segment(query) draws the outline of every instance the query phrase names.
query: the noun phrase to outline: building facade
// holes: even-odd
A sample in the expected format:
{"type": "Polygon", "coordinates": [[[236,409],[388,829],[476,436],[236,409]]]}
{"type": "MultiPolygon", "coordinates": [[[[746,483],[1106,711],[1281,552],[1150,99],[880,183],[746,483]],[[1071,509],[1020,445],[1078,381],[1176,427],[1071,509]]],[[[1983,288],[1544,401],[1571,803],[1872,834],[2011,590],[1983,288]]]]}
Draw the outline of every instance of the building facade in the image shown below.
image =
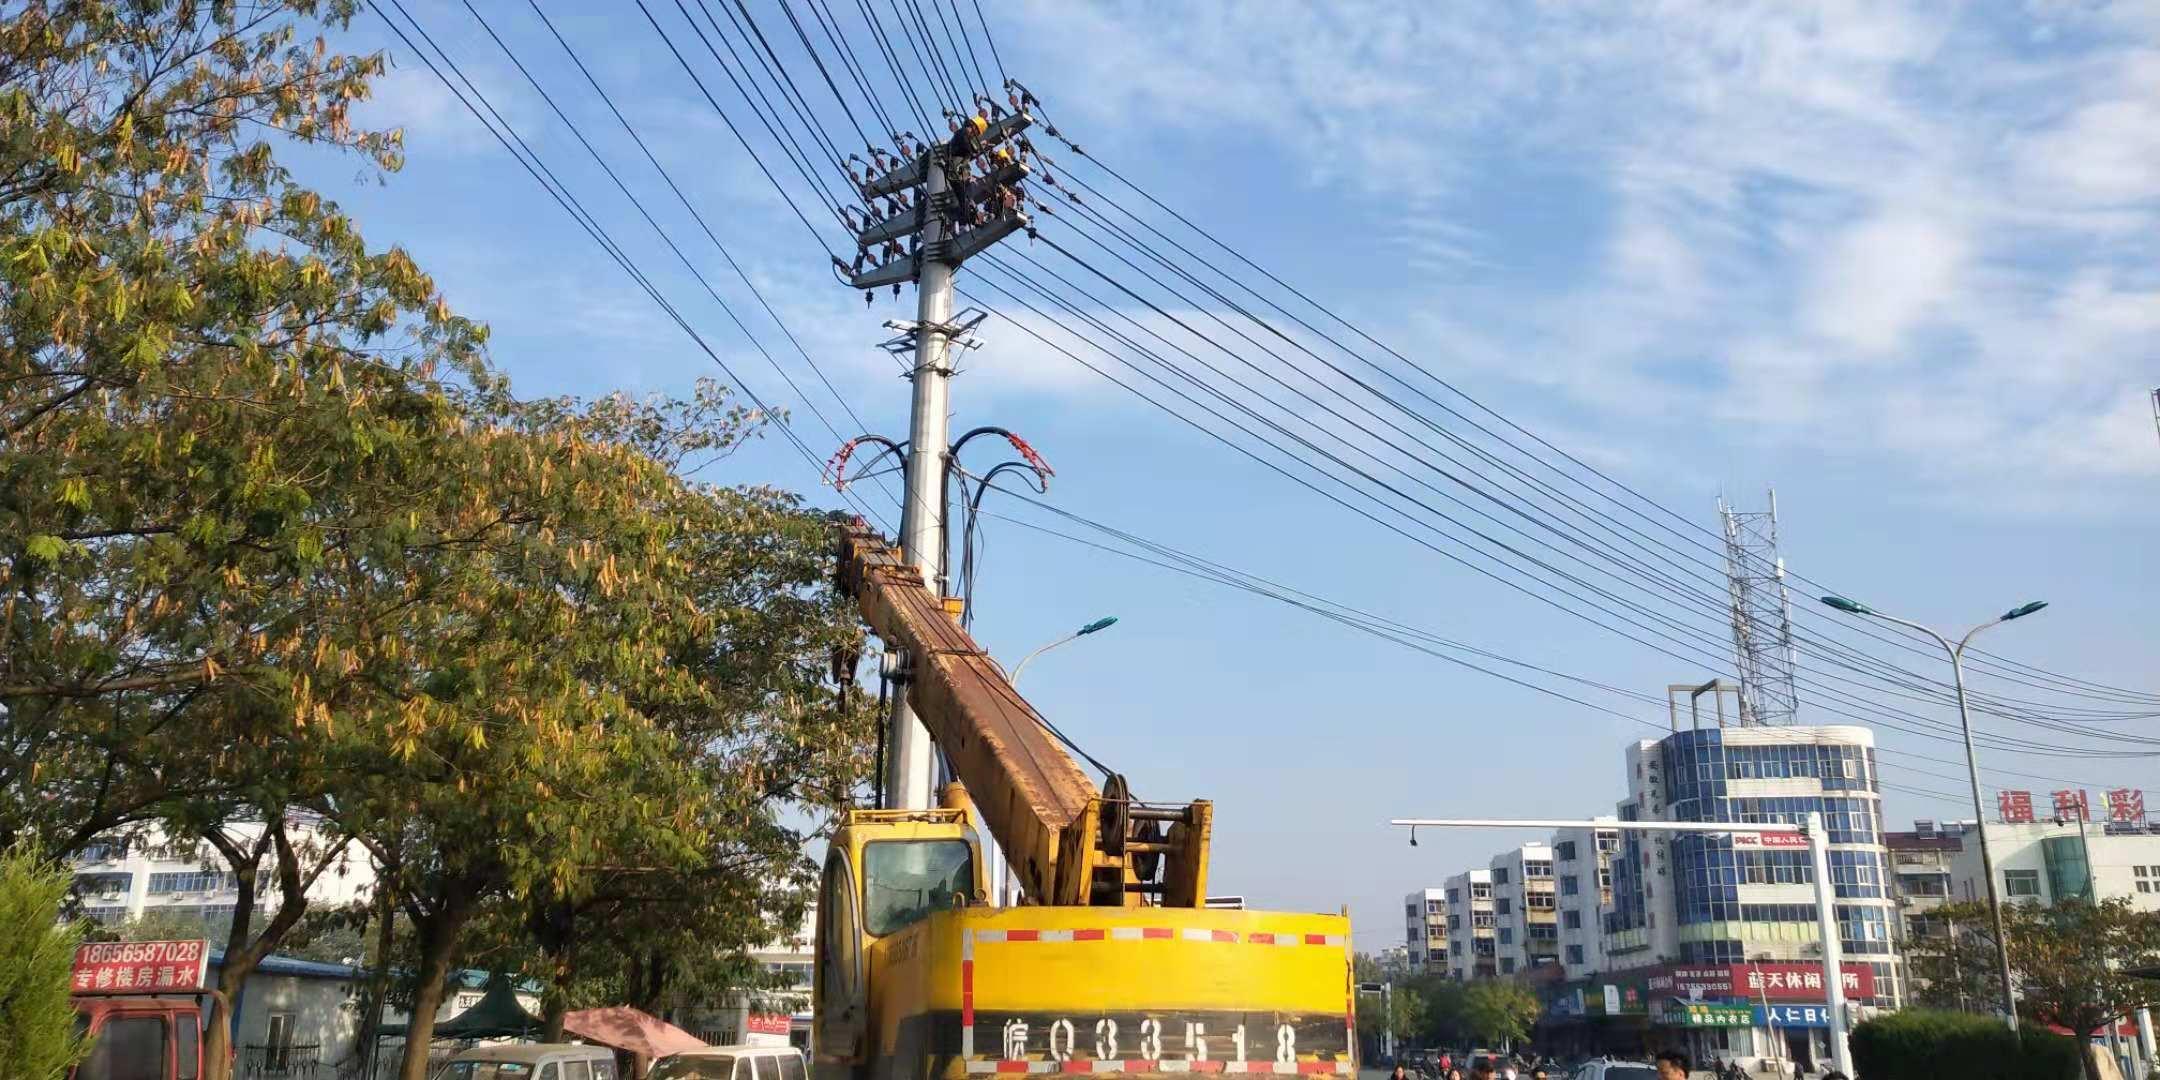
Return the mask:
{"type": "Polygon", "coordinates": [[[1447,913],[1444,888],[1427,888],[1406,895],[1404,899],[1404,955],[1410,971],[1417,973],[1446,970],[1448,952],[1447,913]]]}
{"type": "Polygon", "coordinates": [[[1552,848],[1546,843],[1531,843],[1495,854],[1488,865],[1495,919],[1496,975],[1505,976],[1528,973],[1542,964],[1557,963],[1560,953],[1552,848]]]}
{"type": "Polygon", "coordinates": [[[1618,830],[1581,828],[1557,830],[1552,839],[1560,960],[1567,978],[1578,979],[1607,969],[1602,929],[1603,913],[1612,904],[1612,860],[1621,843],[1618,830]]]}
{"type": "MultiPolygon", "coordinates": [[[[222,941],[238,899],[238,885],[221,856],[204,841],[169,837],[156,828],[147,827],[89,845],[74,857],[74,894],[84,916],[112,925],[158,915],[176,921],[179,930],[199,921],[206,937],[222,941]]],[[[369,895],[374,882],[372,863],[354,847],[340,844],[329,866],[308,889],[309,904],[318,910],[348,905],[369,895]]],[[[311,819],[296,816],[288,821],[297,848],[306,858],[317,844],[331,843],[311,819]]],[[[257,906],[264,909],[276,906],[274,854],[267,856],[258,879],[257,906]]],[[[253,843],[261,836],[263,825],[240,821],[226,826],[227,833],[244,843],[253,843]]]]}
{"type": "Polygon", "coordinates": [[[1451,876],[1445,883],[1447,972],[1457,980],[1491,977],[1498,973],[1497,918],[1491,869],[1473,869],[1451,876]]]}
{"type": "MultiPolygon", "coordinates": [[[[1996,884],[2004,902],[2024,901],[2052,905],[2065,899],[2123,898],[2142,911],[2160,910],[2160,826],[2141,822],[2079,822],[2073,819],[1986,823],[1984,829],[1996,863],[1996,884]]],[[[1986,900],[1986,886],[1978,830],[1971,821],[1937,823],[1922,820],[1911,831],[1885,834],[1895,873],[1894,892],[1905,936],[1928,936],[1943,929],[1932,912],[1946,903],[1986,900]]]]}

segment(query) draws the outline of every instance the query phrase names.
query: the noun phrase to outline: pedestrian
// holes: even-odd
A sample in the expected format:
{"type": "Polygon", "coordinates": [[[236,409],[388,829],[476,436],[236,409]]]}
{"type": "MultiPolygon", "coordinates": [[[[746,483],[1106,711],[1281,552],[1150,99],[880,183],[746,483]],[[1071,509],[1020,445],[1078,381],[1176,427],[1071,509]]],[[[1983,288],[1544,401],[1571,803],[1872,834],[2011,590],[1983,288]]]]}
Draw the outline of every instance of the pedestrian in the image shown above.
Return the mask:
{"type": "Polygon", "coordinates": [[[1658,1080],[1688,1080],[1691,1064],[1687,1055],[1677,1050],[1666,1050],[1659,1053],[1654,1060],[1658,1080]]]}
{"type": "Polygon", "coordinates": [[[1495,1080],[1495,1070],[1491,1057],[1480,1058],[1473,1064],[1472,1073],[1473,1080],[1495,1080]]]}
{"type": "Polygon", "coordinates": [[[1403,1064],[1399,1060],[1394,1066],[1390,1074],[1390,1080],[1409,1080],[1409,1076],[1403,1064]]]}
{"type": "Polygon", "coordinates": [[[1438,1058],[1438,1070],[1441,1076],[1446,1077],[1455,1071],[1455,1066],[1450,1053],[1443,1049],[1438,1058]]]}

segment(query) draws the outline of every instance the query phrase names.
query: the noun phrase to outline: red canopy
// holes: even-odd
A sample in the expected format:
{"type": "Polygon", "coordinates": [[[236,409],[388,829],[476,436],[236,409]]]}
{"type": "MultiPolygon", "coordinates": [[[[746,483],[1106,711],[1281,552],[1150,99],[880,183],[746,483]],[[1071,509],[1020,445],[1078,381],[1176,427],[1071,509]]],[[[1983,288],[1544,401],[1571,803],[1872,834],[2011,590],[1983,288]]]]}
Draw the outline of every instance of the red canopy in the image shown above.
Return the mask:
{"type": "Polygon", "coordinates": [[[709,1045],[682,1029],[627,1005],[567,1012],[563,1026],[566,1032],[586,1041],[655,1058],[682,1051],[703,1048],[709,1045]]]}

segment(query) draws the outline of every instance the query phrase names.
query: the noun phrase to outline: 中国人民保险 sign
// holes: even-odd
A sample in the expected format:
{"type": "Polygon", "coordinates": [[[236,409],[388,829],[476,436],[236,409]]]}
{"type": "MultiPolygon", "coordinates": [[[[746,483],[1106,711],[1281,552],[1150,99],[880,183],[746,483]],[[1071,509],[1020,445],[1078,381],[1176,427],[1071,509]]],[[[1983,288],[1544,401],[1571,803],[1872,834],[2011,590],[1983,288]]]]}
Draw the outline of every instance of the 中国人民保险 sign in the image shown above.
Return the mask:
{"type": "Polygon", "coordinates": [[[1753,1007],[1742,1004],[1690,1001],[1673,1001],[1660,1013],[1660,1023],[1667,1026],[1702,1027],[1752,1027],[1756,1023],[1753,1007]]]}
{"type": "Polygon", "coordinates": [[[88,943],[77,947],[70,980],[71,992],[83,994],[197,993],[205,987],[209,949],[207,941],[203,939],[88,943]]]}
{"type": "Polygon", "coordinates": [[[1797,832],[1736,832],[1731,835],[1734,848],[1749,849],[1805,849],[1808,845],[1808,839],[1804,834],[1797,832]]]}
{"type": "MultiPolygon", "coordinates": [[[[1820,964],[1792,963],[1751,963],[1747,964],[1677,965],[1656,971],[1649,977],[1648,987],[1652,992],[1701,999],[1727,998],[1753,1000],[1820,1002],[1827,996],[1820,964]]],[[[1862,963],[1847,963],[1842,969],[1844,994],[1853,999],[1869,999],[1875,995],[1873,970],[1862,963]]]]}

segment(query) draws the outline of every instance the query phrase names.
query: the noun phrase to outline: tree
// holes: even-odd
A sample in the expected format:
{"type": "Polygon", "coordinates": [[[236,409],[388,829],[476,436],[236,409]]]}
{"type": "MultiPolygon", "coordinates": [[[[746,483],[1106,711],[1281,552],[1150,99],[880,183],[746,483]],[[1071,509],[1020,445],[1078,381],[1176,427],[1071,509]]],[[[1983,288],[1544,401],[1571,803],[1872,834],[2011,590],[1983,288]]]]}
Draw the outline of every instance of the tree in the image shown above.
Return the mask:
{"type": "Polygon", "coordinates": [[[0,1076],[37,1080],[57,1080],[80,1058],[85,1045],[74,1031],[75,1016],[70,997],[70,976],[75,948],[81,937],[81,924],[58,921],[73,876],[63,867],[45,861],[29,846],[20,844],[0,852],[0,1076]]]}
{"type": "MultiPolygon", "coordinates": [[[[2160,913],[2136,911],[2126,898],[2108,898],[2095,905],[2073,897],[2051,907],[2033,903],[2011,903],[2002,909],[2021,1015],[2035,1023],[2058,1025],[2087,1039],[2158,998],[2151,981],[2127,974],[2127,970],[2160,964],[2160,913]]],[[[1915,980],[1925,980],[1924,1000],[1962,999],[1963,1004],[1984,1006],[2001,998],[1992,923],[1985,903],[1947,905],[1934,913],[1957,933],[1913,939],[1907,946],[1915,980]]]]}
{"type": "MultiPolygon", "coordinates": [[[[526,905],[559,960],[574,964],[580,906],[626,884],[641,889],[679,874],[692,882],[676,896],[740,897],[736,912],[785,903],[753,870],[799,860],[799,837],[774,825],[782,804],[837,798],[853,787],[867,731],[825,683],[832,648],[853,639],[853,621],[825,583],[826,526],[780,493],[694,486],[646,448],[660,442],[696,454],[734,445],[748,419],[714,386],[690,402],[519,402],[493,384],[459,396],[481,437],[444,448],[432,495],[413,509],[421,532],[460,540],[379,554],[356,596],[384,581],[424,597],[403,607],[397,629],[363,650],[374,682],[342,702],[335,772],[345,778],[322,808],[372,853],[412,924],[418,952],[406,1075],[417,1077],[443,980],[460,951],[500,942],[498,904],[526,905]]],[[[703,941],[722,950],[742,934],[703,941]]]]}
{"type": "Polygon", "coordinates": [[[1535,995],[1526,987],[1516,982],[1487,979],[1470,983],[1463,992],[1462,1019],[1469,1032],[1488,1045],[1505,1046],[1528,1036],[1540,1013],[1540,1005],[1535,995]]]}
{"type": "Polygon", "coordinates": [[[1359,1034],[1377,1044],[1384,1034],[1391,1031],[1398,1045],[1407,1045],[1420,1041],[1427,1033],[1429,1014],[1424,996],[1409,986],[1397,986],[1383,999],[1368,995],[1362,1003],[1357,1015],[1359,1034]]]}

